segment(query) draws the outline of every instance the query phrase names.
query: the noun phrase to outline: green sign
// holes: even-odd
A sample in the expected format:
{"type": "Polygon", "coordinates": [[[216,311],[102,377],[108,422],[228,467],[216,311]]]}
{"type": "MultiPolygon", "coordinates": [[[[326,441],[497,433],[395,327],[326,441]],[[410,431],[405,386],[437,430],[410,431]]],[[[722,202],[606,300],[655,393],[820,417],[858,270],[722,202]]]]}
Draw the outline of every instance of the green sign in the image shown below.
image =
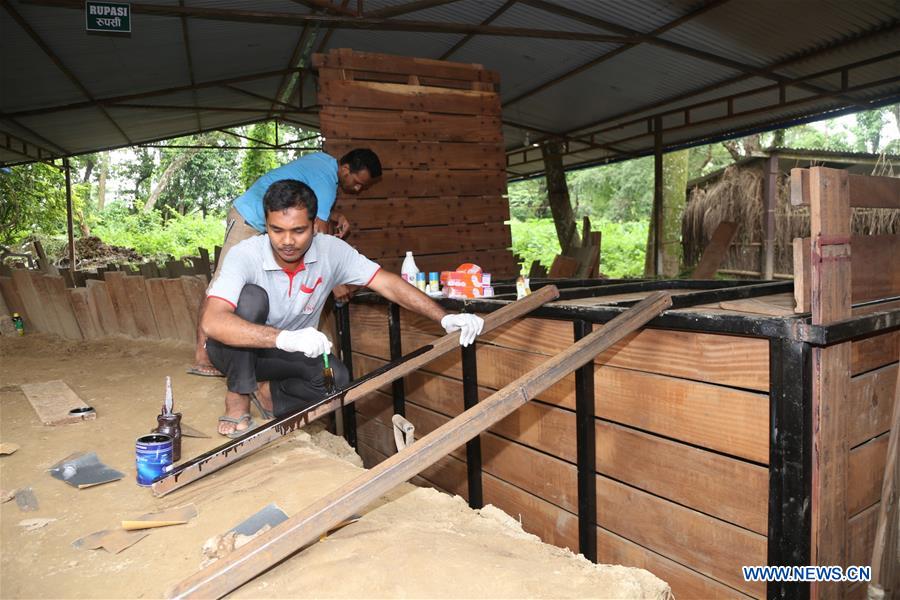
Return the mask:
{"type": "Polygon", "coordinates": [[[85,7],[86,31],[95,32],[130,33],[131,29],[130,16],[131,18],[130,3],[120,3],[86,0],[85,7]]]}

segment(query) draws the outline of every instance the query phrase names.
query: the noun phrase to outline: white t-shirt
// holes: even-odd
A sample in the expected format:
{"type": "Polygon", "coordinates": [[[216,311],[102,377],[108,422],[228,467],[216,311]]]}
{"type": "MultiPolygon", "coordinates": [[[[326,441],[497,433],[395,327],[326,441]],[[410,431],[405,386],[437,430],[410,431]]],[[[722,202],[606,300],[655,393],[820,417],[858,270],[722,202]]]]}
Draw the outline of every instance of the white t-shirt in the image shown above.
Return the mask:
{"type": "Polygon", "coordinates": [[[341,284],[368,285],[380,268],[378,264],[368,259],[341,239],[326,234],[315,234],[312,242],[294,274],[282,269],[275,260],[269,237],[265,234],[244,240],[233,247],[225,256],[221,271],[206,293],[208,297],[222,299],[236,307],[241,292],[245,284],[254,284],[263,288],[269,296],[269,314],[265,324],[285,331],[317,326],[324,303],[334,287],[341,284]]]}

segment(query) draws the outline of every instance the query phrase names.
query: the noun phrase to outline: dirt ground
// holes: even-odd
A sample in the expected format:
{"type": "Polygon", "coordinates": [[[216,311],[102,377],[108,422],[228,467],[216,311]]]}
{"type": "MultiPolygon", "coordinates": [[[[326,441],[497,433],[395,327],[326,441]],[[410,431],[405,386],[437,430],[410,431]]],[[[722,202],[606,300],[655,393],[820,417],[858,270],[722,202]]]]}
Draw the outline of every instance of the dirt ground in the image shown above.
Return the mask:
{"type": "MultiPolygon", "coordinates": [[[[14,454],[0,457],[0,489],[33,488],[39,504],[38,511],[22,512],[14,500],[0,505],[0,598],[158,598],[202,565],[201,546],[273,501],[290,515],[361,472],[361,461],[351,448],[316,424],[246,459],[161,499],[135,484],[134,439],[154,428],[164,393],[165,375],[173,376],[176,409],[184,414],[184,422],[212,436],[208,439],[184,438],[182,456],[187,459],[226,441],[215,433],[215,418],[220,413],[225,381],[184,374],[192,349],[186,344],[119,339],[75,343],[40,334],[0,339],[0,441],[20,446],[14,454]],[[118,527],[122,519],[193,503],[200,514],[188,524],[161,528],[119,554],[72,548],[72,542],[88,533],[118,527]],[[96,420],[54,427],[42,426],[18,385],[56,379],[64,380],[98,415],[96,420]],[[104,463],[125,473],[123,480],[79,490],[49,476],[48,468],[74,451],[95,451],[104,463]],[[44,526],[30,531],[20,523],[30,519],[53,519],[44,526]]],[[[647,571],[617,566],[597,566],[568,551],[555,548],[522,531],[515,519],[492,507],[473,512],[461,498],[405,484],[369,507],[361,519],[296,555],[234,592],[234,597],[417,598],[667,598],[668,586],[647,571]]]]}

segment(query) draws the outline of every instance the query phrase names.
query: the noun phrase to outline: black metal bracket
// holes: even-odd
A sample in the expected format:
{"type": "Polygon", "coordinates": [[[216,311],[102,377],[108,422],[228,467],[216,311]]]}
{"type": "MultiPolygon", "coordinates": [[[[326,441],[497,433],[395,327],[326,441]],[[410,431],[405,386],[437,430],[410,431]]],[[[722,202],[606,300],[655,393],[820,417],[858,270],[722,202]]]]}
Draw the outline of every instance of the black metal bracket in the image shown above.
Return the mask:
{"type": "MultiPolygon", "coordinates": [[[[388,322],[389,332],[389,349],[391,362],[402,356],[402,347],[400,313],[400,306],[392,302],[389,306],[388,322]]],[[[405,417],[405,387],[404,378],[396,379],[392,384],[393,407],[394,413],[405,417]]]]}
{"type": "MultiPolygon", "coordinates": [[[[341,360],[348,372],[349,380],[353,381],[352,347],[350,329],[350,312],[348,303],[336,304],[336,322],[340,344],[340,352],[341,360]]],[[[344,437],[351,447],[357,448],[356,414],[353,404],[342,407],[342,416],[344,437]]]]}
{"type": "MultiPolygon", "coordinates": [[[[480,434],[466,443],[466,462],[467,468],[468,502],[471,508],[479,509],[483,507],[482,457],[480,439],[480,434]]],[[[461,348],[463,376],[463,394],[464,406],[466,410],[475,406],[479,401],[478,392],[477,358],[475,343],[461,348]]]]}
{"type": "MultiPolygon", "coordinates": [[[[597,549],[596,450],[594,366],[592,361],[575,371],[577,472],[579,543],[579,551],[590,561],[597,562],[597,549]]],[[[574,322],[574,337],[576,342],[592,332],[592,324],[586,321],[580,320],[574,322]]]]}

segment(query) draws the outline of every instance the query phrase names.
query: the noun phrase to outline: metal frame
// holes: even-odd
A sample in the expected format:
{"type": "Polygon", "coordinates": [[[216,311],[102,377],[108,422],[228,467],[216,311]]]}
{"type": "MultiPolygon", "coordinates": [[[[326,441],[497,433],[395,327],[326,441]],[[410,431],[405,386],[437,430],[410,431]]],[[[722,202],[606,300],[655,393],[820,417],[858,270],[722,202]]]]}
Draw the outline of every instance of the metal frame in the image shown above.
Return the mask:
{"type": "MultiPolygon", "coordinates": [[[[647,327],[754,336],[769,339],[770,372],[769,376],[770,418],[768,519],[768,565],[807,566],[811,560],[812,428],[812,349],[900,329],[900,296],[856,305],[873,309],[883,304],[886,309],[828,325],[813,325],[809,313],[783,317],[732,315],[682,310],[707,304],[792,291],[793,282],[690,281],[686,280],[661,281],[535,280],[533,289],[552,283],[561,288],[561,300],[661,289],[694,290],[673,297],[673,308],[648,323],[647,327]]],[[[584,556],[596,562],[596,461],[594,371],[590,364],[575,371],[576,389],[579,549],[584,556]]],[[[575,341],[590,333],[593,323],[605,324],[635,302],[630,301],[590,307],[564,305],[544,306],[530,313],[529,317],[572,321],[575,341]]],[[[463,349],[463,380],[467,409],[477,397],[477,365],[475,349],[463,349]]],[[[506,305],[511,300],[495,299],[438,301],[445,309],[487,313],[506,305]]],[[[809,598],[809,583],[769,582],[766,596],[771,599],[809,598]]],[[[470,485],[475,473],[480,486],[481,474],[480,456],[470,455],[467,447],[467,463],[470,485]]],[[[384,304],[388,301],[373,293],[358,294],[353,301],[368,304],[384,304]]],[[[391,327],[400,330],[399,309],[391,320],[391,327]]],[[[515,285],[509,282],[498,282],[495,288],[503,290],[515,285]]]]}
{"type": "MultiPolygon", "coordinates": [[[[335,306],[337,333],[340,340],[340,352],[341,360],[348,372],[349,380],[353,380],[352,348],[350,326],[350,313],[348,304],[344,303],[335,306]]],[[[357,438],[356,415],[355,408],[352,404],[342,407],[343,436],[353,448],[357,448],[357,438]]]]}

